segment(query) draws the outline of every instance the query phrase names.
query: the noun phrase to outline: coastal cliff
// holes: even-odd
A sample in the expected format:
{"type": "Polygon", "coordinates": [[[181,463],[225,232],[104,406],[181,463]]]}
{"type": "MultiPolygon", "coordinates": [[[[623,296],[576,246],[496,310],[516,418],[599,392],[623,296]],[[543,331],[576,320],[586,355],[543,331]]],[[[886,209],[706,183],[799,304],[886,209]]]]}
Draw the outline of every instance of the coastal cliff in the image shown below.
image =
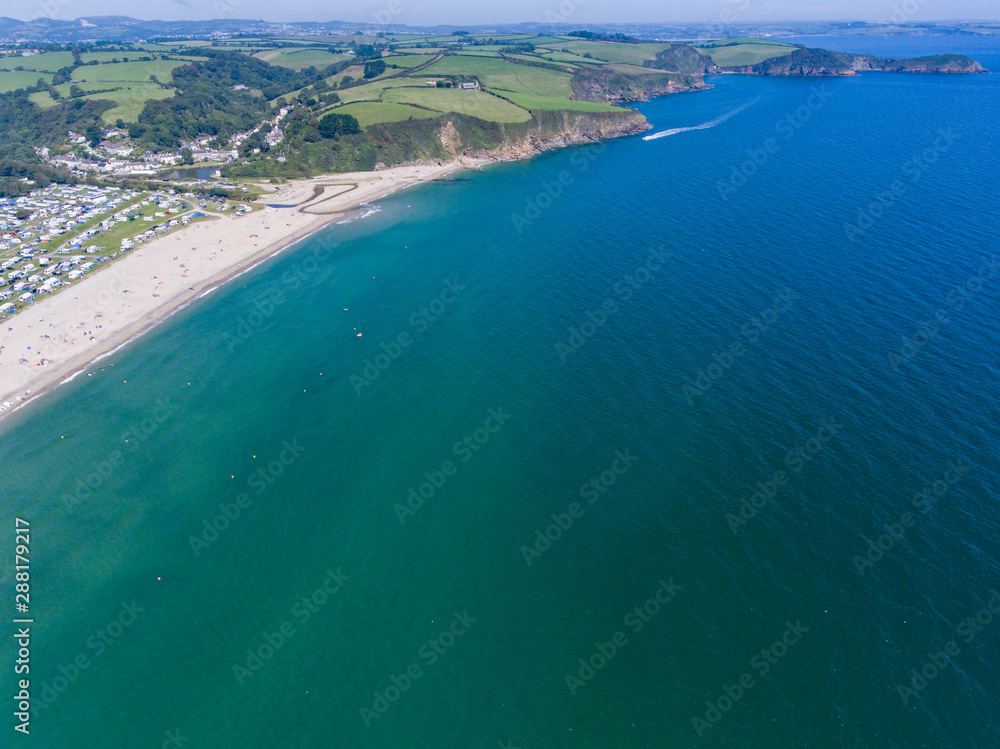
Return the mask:
{"type": "Polygon", "coordinates": [[[780,76],[847,76],[862,72],[941,73],[983,73],[988,72],[977,62],[963,55],[949,54],[899,60],[887,58],[836,52],[817,48],[807,48],[800,45],[795,51],[788,55],[768,59],[754,65],[725,67],[724,72],[759,75],[780,76]]]}
{"type": "MultiPolygon", "coordinates": [[[[571,89],[564,103],[565,108],[551,109],[553,101],[536,104],[499,86],[478,85],[493,97],[521,110],[524,122],[498,121],[452,111],[433,116],[372,123],[361,131],[324,142],[319,136],[289,143],[295,158],[283,161],[268,156],[224,168],[223,174],[234,177],[260,175],[284,178],[306,177],[313,174],[371,170],[400,164],[438,162],[464,157],[501,161],[523,159],[551,149],[639,133],[651,127],[642,114],[634,109],[582,106],[578,102],[618,105],[647,100],[653,97],[709,88],[702,76],[720,72],[783,76],[846,76],[868,71],[973,73],[984,72],[982,66],[965,56],[952,54],[901,60],[796,47],[789,53],[753,65],[718,68],[710,58],[688,45],[670,44],[641,66],[622,62],[578,67],[570,79],[571,89]]],[[[503,59],[512,69],[524,68],[527,79],[539,75],[533,71],[555,72],[561,77],[568,77],[566,66],[548,59],[528,60],[504,52],[503,59]]]]}
{"type": "MultiPolygon", "coordinates": [[[[450,153],[454,156],[468,156],[499,161],[526,159],[545,151],[573,145],[597,142],[604,139],[631,135],[648,130],[651,126],[642,114],[633,110],[625,112],[603,112],[593,113],[566,111],[537,113],[532,121],[524,128],[513,129],[507,133],[508,137],[504,143],[489,149],[468,148],[460,150],[460,142],[450,153]]],[[[453,123],[449,120],[442,135],[442,143],[451,140],[449,129],[453,129],[453,123]]]]}
{"type": "MultiPolygon", "coordinates": [[[[492,122],[453,112],[434,118],[374,124],[361,133],[342,137],[338,149],[317,149],[310,160],[296,163],[268,161],[268,172],[276,177],[289,179],[342,172],[369,171],[399,165],[437,163],[463,157],[501,161],[523,159],[550,149],[639,133],[651,127],[642,114],[631,109],[592,112],[565,110],[533,110],[529,120],[522,122],[492,122]]],[[[227,175],[240,176],[241,164],[223,168],[227,175]]]]}
{"type": "Polygon", "coordinates": [[[858,71],[870,70],[884,72],[939,73],[950,73],[975,74],[988,72],[980,63],[963,55],[953,54],[931,56],[898,60],[868,56],[857,56],[853,70],[858,71]]]}
{"type": "Polygon", "coordinates": [[[616,104],[639,101],[648,101],[651,97],[709,88],[700,75],[684,73],[651,71],[647,73],[630,73],[626,74],[612,71],[586,71],[582,70],[577,72],[572,80],[574,98],[584,101],[603,102],[616,104]]]}
{"type": "MultiPolygon", "coordinates": [[[[547,150],[635,134],[650,129],[650,125],[640,112],[629,108],[609,108],[604,111],[583,111],[594,107],[575,109],[526,109],[529,118],[522,122],[502,122],[485,120],[466,114],[452,112],[435,117],[372,124],[363,132],[343,136],[333,148],[311,149],[294,163],[268,160],[268,174],[284,178],[306,177],[312,174],[375,170],[397,165],[436,163],[461,158],[469,158],[502,161],[525,159],[547,150]]],[[[707,88],[700,76],[651,71],[647,73],[576,76],[573,80],[573,100],[605,104],[648,99],[653,96],[707,88]]],[[[240,176],[244,168],[260,168],[254,165],[233,165],[223,169],[226,176],[240,176]]],[[[496,97],[509,101],[502,92],[493,92],[496,97]]]]}

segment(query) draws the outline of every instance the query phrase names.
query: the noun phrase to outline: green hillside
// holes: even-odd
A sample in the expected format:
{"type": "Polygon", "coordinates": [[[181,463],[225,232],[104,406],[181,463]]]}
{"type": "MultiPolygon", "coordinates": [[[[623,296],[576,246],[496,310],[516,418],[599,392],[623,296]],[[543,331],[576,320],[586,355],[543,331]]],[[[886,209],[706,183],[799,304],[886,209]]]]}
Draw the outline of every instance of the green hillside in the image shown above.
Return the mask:
{"type": "Polygon", "coordinates": [[[712,62],[687,45],[566,35],[415,35],[291,37],[246,37],[210,40],[154,40],[135,45],[99,44],[47,49],[40,54],[0,56],[0,119],[13,136],[0,144],[0,185],[20,190],[18,177],[65,180],[60,166],[42,165],[36,149],[44,144],[54,154],[101,162],[116,151],[94,151],[99,141],[128,153],[179,154],[182,147],[214,149],[240,157],[222,170],[231,175],[281,177],[448,155],[446,148],[489,149],[537,136],[563,138],[582,127],[597,135],[615,129],[644,127],[642,115],[618,105],[674,85],[680,89],[701,85],[698,77],[712,62]],[[442,144],[442,131],[453,126],[459,140],[442,144]],[[84,142],[69,143],[69,130],[86,135],[84,142]]]}

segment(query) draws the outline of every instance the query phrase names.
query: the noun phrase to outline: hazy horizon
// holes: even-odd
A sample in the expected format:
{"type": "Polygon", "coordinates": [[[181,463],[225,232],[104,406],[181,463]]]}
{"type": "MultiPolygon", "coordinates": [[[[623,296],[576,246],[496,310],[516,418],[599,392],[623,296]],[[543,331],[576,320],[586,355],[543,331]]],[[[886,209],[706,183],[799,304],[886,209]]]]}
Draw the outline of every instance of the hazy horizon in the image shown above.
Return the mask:
{"type": "Polygon", "coordinates": [[[413,3],[402,0],[376,0],[347,7],[335,6],[315,0],[280,6],[271,0],[215,0],[195,3],[190,0],[171,0],[151,15],[137,14],[134,3],[116,0],[12,0],[3,11],[4,16],[26,21],[42,18],[67,21],[98,16],[125,16],[145,21],[262,20],[273,23],[340,21],[359,24],[394,24],[416,26],[453,25],[509,25],[521,23],[616,24],[655,23],[725,23],[730,24],[836,22],[905,23],[999,21],[995,3],[984,0],[960,0],[947,6],[948,17],[937,17],[941,4],[930,0],[885,0],[874,4],[857,0],[835,3],[818,0],[803,3],[784,0],[714,0],[695,9],[690,2],[638,0],[624,9],[608,0],[549,0],[544,3],[520,0],[473,8],[447,0],[435,0],[413,3]]]}

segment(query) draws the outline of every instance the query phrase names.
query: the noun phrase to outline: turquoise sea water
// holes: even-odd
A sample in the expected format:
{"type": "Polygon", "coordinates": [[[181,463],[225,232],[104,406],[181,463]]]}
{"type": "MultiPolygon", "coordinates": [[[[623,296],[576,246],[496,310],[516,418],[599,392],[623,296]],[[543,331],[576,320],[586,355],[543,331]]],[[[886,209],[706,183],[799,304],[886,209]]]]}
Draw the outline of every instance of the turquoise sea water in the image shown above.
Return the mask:
{"type": "MultiPolygon", "coordinates": [[[[1000,271],[989,264],[997,249],[998,77],[871,75],[832,81],[715,77],[712,91],[663,98],[640,106],[657,131],[701,126],[751,104],[719,124],[647,141],[638,136],[498,166],[392,196],[367,218],[328,228],[198,302],[5,426],[0,441],[7,548],[0,550],[1,599],[13,608],[14,517],[31,521],[32,736],[16,736],[9,703],[0,746],[54,747],[281,747],[949,747],[998,747],[1000,611],[997,535],[1000,271]]],[[[13,649],[4,646],[0,663],[5,695],[15,694],[13,649]]],[[[990,70],[1000,70],[1000,47],[976,55],[990,70]]],[[[942,40],[925,40],[923,52],[947,51],[942,40]]]]}

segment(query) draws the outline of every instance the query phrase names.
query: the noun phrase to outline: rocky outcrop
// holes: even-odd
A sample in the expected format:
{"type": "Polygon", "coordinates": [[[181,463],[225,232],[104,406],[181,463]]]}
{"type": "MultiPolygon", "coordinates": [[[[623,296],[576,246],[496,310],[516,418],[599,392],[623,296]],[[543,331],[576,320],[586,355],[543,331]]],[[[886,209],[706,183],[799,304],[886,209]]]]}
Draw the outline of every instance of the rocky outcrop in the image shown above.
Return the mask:
{"type": "Polygon", "coordinates": [[[586,71],[577,71],[572,81],[574,96],[578,100],[599,102],[616,103],[639,101],[646,101],[655,96],[705,89],[709,87],[700,75],[656,72],[651,70],[648,74],[620,73],[609,70],[586,71]]]}
{"type": "Polygon", "coordinates": [[[655,60],[643,62],[643,66],[671,72],[686,74],[697,74],[716,73],[718,69],[711,57],[702,54],[690,44],[672,44],[656,54],[655,60]]]}
{"type": "Polygon", "coordinates": [[[898,60],[866,56],[856,56],[853,67],[855,71],[870,70],[884,72],[932,73],[950,73],[975,74],[988,72],[980,63],[963,55],[953,54],[940,55],[898,60]]]}
{"type": "Polygon", "coordinates": [[[815,48],[809,48],[799,45],[795,51],[788,55],[772,58],[751,66],[736,66],[724,68],[725,72],[779,76],[837,76],[852,75],[864,71],[918,73],[981,73],[988,72],[977,62],[963,55],[950,54],[900,60],[838,52],[815,48]]]}
{"type": "Polygon", "coordinates": [[[632,101],[647,101],[652,97],[707,89],[712,88],[699,76],[669,77],[664,79],[658,76],[652,76],[647,80],[641,80],[637,96],[633,97],[631,89],[611,98],[612,102],[618,103],[632,101]]]}

